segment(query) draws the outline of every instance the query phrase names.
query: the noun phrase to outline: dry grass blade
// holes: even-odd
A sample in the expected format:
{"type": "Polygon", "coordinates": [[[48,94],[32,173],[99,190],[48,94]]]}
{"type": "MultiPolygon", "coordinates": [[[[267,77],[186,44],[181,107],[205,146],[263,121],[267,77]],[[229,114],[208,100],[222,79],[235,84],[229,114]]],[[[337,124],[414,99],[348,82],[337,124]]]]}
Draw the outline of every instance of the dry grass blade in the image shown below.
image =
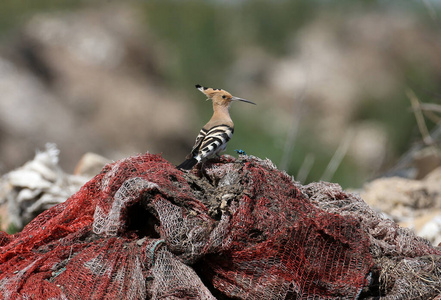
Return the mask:
{"type": "Polygon", "coordinates": [[[337,169],[347,152],[354,134],[353,130],[349,130],[346,134],[344,138],[341,142],[326,168],[321,178],[322,181],[331,181],[331,180],[335,173],[337,169]]]}
{"type": "Polygon", "coordinates": [[[304,184],[310,172],[315,161],[315,157],[313,154],[309,153],[308,153],[305,158],[299,170],[295,179],[300,182],[304,184]]]}
{"type": "Polygon", "coordinates": [[[431,145],[435,142],[434,141],[430,135],[424,120],[424,116],[423,116],[420,102],[413,91],[411,90],[407,90],[406,93],[411,102],[413,112],[414,112],[418,127],[421,134],[423,138],[423,140],[427,145],[431,145]]]}

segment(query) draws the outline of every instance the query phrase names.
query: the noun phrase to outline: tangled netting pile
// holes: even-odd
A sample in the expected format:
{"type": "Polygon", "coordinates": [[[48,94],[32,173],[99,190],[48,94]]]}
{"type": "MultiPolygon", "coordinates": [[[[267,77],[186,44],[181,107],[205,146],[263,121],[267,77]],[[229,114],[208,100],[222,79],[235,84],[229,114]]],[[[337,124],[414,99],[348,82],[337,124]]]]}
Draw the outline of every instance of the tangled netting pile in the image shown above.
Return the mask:
{"type": "Polygon", "coordinates": [[[146,154],[125,159],[108,165],[96,176],[65,202],[42,213],[16,235],[0,234],[0,288],[3,299],[255,299],[384,299],[434,299],[440,295],[441,251],[424,240],[375,213],[357,196],[343,192],[338,185],[319,183],[302,186],[285,173],[277,170],[270,161],[243,156],[238,159],[227,157],[206,163],[203,168],[185,174],[157,155],[146,154]]]}

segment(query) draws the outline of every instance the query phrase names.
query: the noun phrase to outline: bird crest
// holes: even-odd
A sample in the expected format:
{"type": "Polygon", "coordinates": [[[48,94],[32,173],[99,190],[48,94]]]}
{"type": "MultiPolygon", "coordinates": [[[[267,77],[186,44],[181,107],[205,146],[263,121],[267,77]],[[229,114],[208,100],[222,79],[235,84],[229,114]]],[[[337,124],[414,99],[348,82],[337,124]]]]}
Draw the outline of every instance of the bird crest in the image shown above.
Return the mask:
{"type": "Polygon", "coordinates": [[[233,101],[241,101],[256,105],[255,104],[255,103],[251,101],[233,96],[228,92],[222,89],[211,88],[203,87],[198,84],[194,86],[204,94],[208,97],[207,100],[211,99],[215,103],[219,105],[228,105],[233,101]]]}

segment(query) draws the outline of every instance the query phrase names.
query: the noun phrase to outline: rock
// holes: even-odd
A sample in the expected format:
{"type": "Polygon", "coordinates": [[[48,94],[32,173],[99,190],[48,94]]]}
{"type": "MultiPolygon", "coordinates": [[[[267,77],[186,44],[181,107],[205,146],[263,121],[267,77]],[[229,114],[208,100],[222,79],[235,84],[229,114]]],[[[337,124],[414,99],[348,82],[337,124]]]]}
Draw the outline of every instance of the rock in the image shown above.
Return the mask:
{"type": "Polygon", "coordinates": [[[110,160],[100,155],[93,153],[88,153],[84,154],[76,166],[73,174],[75,175],[89,177],[87,178],[91,178],[93,177],[101,171],[104,165],[111,162],[110,160]]]}
{"type": "Polygon", "coordinates": [[[441,187],[440,183],[441,173],[441,168],[437,168],[430,173],[424,178],[420,180],[416,180],[397,177],[381,178],[375,180],[365,185],[360,195],[370,206],[388,215],[395,221],[402,225],[412,229],[419,235],[429,239],[433,244],[437,245],[441,239],[441,230],[438,226],[437,220],[441,215],[441,187]],[[428,230],[430,227],[433,231],[428,230]]]}
{"type": "MultiPolygon", "coordinates": [[[[87,174],[75,175],[66,174],[58,165],[59,155],[59,151],[55,144],[47,143],[45,151],[37,151],[34,159],[26,163],[21,167],[6,174],[0,179],[0,210],[1,230],[14,230],[20,229],[40,213],[59,203],[63,202],[74,193],[88,180],[94,175],[87,174]]],[[[104,166],[103,162],[100,168],[104,166]]]]}
{"type": "Polygon", "coordinates": [[[441,209],[422,220],[415,220],[416,230],[417,234],[431,241],[435,245],[441,246],[441,209]],[[418,227],[423,227],[419,230],[418,227]]]}

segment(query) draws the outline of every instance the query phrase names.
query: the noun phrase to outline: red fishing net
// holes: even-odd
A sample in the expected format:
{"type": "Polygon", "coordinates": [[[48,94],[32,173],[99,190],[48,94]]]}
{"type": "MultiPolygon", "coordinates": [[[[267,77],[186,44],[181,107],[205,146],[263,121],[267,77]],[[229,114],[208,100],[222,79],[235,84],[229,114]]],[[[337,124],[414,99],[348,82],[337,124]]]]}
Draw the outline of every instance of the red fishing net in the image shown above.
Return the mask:
{"type": "Polygon", "coordinates": [[[238,159],[224,157],[219,161],[207,162],[201,171],[183,173],[159,156],[147,154],[128,158],[108,165],[96,176],[65,202],[45,211],[14,236],[0,233],[0,288],[3,299],[354,299],[373,299],[380,296],[386,299],[431,299],[440,293],[441,252],[407,230],[376,214],[357,196],[345,193],[336,185],[318,183],[302,186],[285,173],[277,170],[269,161],[242,156],[238,159]]]}

